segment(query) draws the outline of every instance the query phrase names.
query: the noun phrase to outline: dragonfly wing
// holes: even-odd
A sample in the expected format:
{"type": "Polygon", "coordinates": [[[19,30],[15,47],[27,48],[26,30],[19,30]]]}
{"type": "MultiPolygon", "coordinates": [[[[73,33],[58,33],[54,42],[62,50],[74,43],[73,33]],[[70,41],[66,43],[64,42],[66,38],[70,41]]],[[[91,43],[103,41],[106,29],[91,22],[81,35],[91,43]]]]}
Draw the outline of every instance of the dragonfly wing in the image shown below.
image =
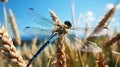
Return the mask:
{"type": "Polygon", "coordinates": [[[24,31],[26,34],[31,35],[51,35],[53,30],[49,28],[50,29],[43,28],[43,29],[35,27],[31,27],[29,26],[25,28],[24,31]]]}
{"type": "Polygon", "coordinates": [[[87,32],[87,33],[86,35],[86,30],[81,29],[83,30],[79,29],[75,29],[77,30],[73,29],[69,31],[69,33],[77,37],[78,38],[82,39],[83,37],[84,39],[84,36],[88,35],[86,36],[90,35],[91,30],[88,34],[89,29],[87,32]]]}
{"type": "Polygon", "coordinates": [[[100,27],[95,29],[94,27],[86,29],[82,28],[73,28],[70,30],[75,31],[73,30],[78,31],[80,32],[77,34],[82,34],[86,36],[95,36],[108,35],[110,33],[110,29],[104,27],[100,27]]]}
{"type": "Polygon", "coordinates": [[[81,39],[72,34],[68,34],[67,37],[66,41],[67,39],[67,41],[70,45],[72,47],[75,49],[78,49],[82,47],[83,43],[81,39]]]}
{"type": "Polygon", "coordinates": [[[55,34],[53,35],[49,38],[47,42],[44,43],[42,47],[40,47],[33,57],[32,56],[32,60],[31,58],[27,65],[26,67],[30,67],[29,66],[40,54],[45,48],[46,47],[56,39],[59,37],[59,34],[55,34]]]}
{"type": "Polygon", "coordinates": [[[70,47],[71,46],[74,48],[84,52],[102,52],[102,50],[97,44],[90,41],[85,42],[85,43],[80,39],[74,35],[68,35],[68,39],[69,37],[68,42],[70,43],[70,47]]]}
{"type": "Polygon", "coordinates": [[[102,27],[100,28],[96,28],[92,33],[90,36],[95,36],[108,35],[110,33],[110,29],[102,27]]]}
{"type": "Polygon", "coordinates": [[[42,26],[49,27],[53,26],[54,23],[50,20],[44,17],[38,12],[33,9],[34,8],[30,8],[29,7],[28,12],[30,16],[30,18],[31,16],[33,20],[37,23],[42,26]]]}
{"type": "Polygon", "coordinates": [[[102,52],[102,50],[97,44],[90,41],[86,41],[88,42],[85,42],[83,46],[80,50],[80,51],[87,52],[102,52]]]}

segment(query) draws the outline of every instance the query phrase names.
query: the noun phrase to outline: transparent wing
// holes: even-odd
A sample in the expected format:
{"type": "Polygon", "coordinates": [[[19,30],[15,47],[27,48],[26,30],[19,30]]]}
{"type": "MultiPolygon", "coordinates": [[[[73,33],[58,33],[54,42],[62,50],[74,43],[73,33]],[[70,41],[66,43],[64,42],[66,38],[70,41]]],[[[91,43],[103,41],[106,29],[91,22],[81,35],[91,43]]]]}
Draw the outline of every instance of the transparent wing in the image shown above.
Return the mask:
{"type": "Polygon", "coordinates": [[[110,35],[108,34],[112,31],[110,29],[103,27],[96,28],[96,29],[92,27],[93,28],[89,28],[87,29],[81,28],[71,29],[72,33],[75,32],[73,33],[77,33],[77,35],[80,34],[78,35],[85,36],[97,36],[106,35],[110,35]]]}
{"type": "Polygon", "coordinates": [[[24,31],[26,34],[31,35],[51,35],[53,30],[52,28],[47,29],[43,28],[31,27],[29,26],[25,28],[24,31]]]}
{"type": "Polygon", "coordinates": [[[77,35],[72,34],[68,34],[66,40],[68,41],[65,41],[69,43],[69,47],[70,45],[72,48],[76,50],[76,49],[80,49],[82,47],[83,43],[81,39],[77,37],[75,36],[77,35]]]}
{"type": "Polygon", "coordinates": [[[105,35],[109,35],[110,31],[111,33],[110,29],[103,27],[99,27],[101,28],[97,28],[94,30],[93,31],[90,36],[98,36],[105,35]]]}
{"type": "Polygon", "coordinates": [[[82,47],[83,43],[82,39],[84,38],[84,30],[69,30],[67,37],[69,40],[68,40],[72,47],[74,47],[76,49],[80,49],[82,47]]]}
{"type": "Polygon", "coordinates": [[[38,14],[40,13],[36,11],[32,8],[30,8],[29,7],[28,12],[30,16],[35,22],[36,23],[37,23],[42,26],[45,27],[49,27],[53,26],[53,22],[50,20],[44,17],[40,14],[38,14]]]}
{"type": "Polygon", "coordinates": [[[83,42],[80,38],[76,37],[76,35],[68,34],[67,37],[68,38],[67,41],[70,45],[72,47],[76,50],[79,50],[85,52],[101,52],[102,50],[98,44],[97,46],[97,44],[90,41],[83,42]]]}
{"type": "Polygon", "coordinates": [[[101,46],[99,46],[95,43],[90,41],[86,41],[88,42],[85,42],[83,46],[80,50],[80,51],[87,52],[102,52],[102,49],[99,47],[101,46]]]}
{"type": "Polygon", "coordinates": [[[99,36],[109,34],[108,30],[109,32],[109,29],[105,28],[101,28],[95,29],[98,31],[93,30],[96,28],[90,28],[88,29],[73,29],[69,31],[68,37],[69,41],[72,45],[74,47],[77,49],[80,49],[80,51],[87,52],[101,52],[102,50],[97,44],[90,41],[83,42],[81,39],[83,39],[84,35],[85,37],[85,32],[86,32],[88,36],[99,36]]]}

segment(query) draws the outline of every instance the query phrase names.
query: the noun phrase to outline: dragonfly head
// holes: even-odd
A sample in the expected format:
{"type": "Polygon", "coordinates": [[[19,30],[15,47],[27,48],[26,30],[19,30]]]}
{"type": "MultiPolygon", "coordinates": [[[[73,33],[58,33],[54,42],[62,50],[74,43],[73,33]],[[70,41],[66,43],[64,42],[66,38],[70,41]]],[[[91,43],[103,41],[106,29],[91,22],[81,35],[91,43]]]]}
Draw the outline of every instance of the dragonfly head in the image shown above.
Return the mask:
{"type": "Polygon", "coordinates": [[[68,29],[71,28],[72,24],[71,25],[70,21],[65,21],[64,23],[66,28],[68,29]]]}

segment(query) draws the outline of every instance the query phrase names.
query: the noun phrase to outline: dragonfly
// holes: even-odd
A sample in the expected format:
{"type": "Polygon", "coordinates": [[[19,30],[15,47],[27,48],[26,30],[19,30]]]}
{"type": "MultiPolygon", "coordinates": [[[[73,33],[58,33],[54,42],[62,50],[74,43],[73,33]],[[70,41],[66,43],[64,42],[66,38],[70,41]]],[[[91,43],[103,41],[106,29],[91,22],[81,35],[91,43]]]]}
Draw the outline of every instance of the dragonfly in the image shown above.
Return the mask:
{"type": "MultiPolygon", "coordinates": [[[[79,42],[77,41],[81,41],[80,36],[81,35],[80,32],[80,28],[76,28],[75,30],[74,26],[73,28],[71,22],[69,21],[65,21],[64,24],[60,23],[56,23],[46,18],[40,14],[38,13],[40,12],[38,12],[32,8],[29,8],[28,11],[29,11],[29,15],[31,16],[34,21],[40,25],[40,28],[36,27],[27,26],[24,30],[25,33],[32,35],[44,35],[42,34],[46,35],[45,34],[49,35],[48,39],[38,50],[30,60],[27,65],[27,67],[29,67],[29,66],[39,55],[49,44],[53,42],[58,38],[61,36],[66,35],[68,40],[69,40],[70,44],[72,44],[76,46],[75,44],[79,45],[81,43],[79,42]],[[56,26],[56,30],[55,28],[56,26]]],[[[101,52],[102,50],[97,44],[89,41],[90,42],[84,43],[82,41],[82,43],[84,46],[84,48],[80,48],[82,49],[79,51],[90,52],[95,52],[97,49],[97,52],[101,52]]],[[[97,32],[93,35],[90,36],[96,36],[105,35],[107,31],[102,33],[97,32]]],[[[101,31],[106,30],[106,28],[99,28],[101,31]]],[[[50,11],[52,12],[51,9],[50,11]]]]}

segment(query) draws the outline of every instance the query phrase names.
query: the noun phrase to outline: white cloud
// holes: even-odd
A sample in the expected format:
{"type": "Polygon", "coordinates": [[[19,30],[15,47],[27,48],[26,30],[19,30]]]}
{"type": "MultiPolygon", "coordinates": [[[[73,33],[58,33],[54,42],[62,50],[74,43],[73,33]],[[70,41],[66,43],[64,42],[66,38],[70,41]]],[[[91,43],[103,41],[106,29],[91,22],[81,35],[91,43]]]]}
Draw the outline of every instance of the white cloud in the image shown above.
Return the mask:
{"type": "Polygon", "coordinates": [[[106,6],[106,7],[108,10],[114,7],[115,6],[111,3],[108,3],[106,6]]]}
{"type": "MultiPolygon", "coordinates": [[[[113,3],[109,3],[105,5],[107,6],[106,7],[108,10],[114,7],[114,4],[113,3]]],[[[120,4],[117,4],[117,5],[116,9],[119,10],[120,10],[120,4]]]]}
{"type": "Polygon", "coordinates": [[[92,11],[88,11],[87,14],[90,18],[91,17],[93,16],[93,12],[92,11]]]}
{"type": "MultiPolygon", "coordinates": [[[[96,23],[92,23],[96,21],[96,19],[94,15],[94,12],[89,10],[88,11],[82,14],[81,14],[80,18],[81,17],[80,21],[85,23],[83,24],[84,23],[79,23],[77,24],[82,26],[80,27],[84,27],[86,23],[89,23],[90,25],[91,26],[95,24],[96,23]]],[[[78,25],[78,27],[79,27],[79,26],[78,25]]]]}
{"type": "Polygon", "coordinates": [[[96,18],[94,16],[92,11],[87,11],[86,16],[87,14],[87,20],[88,22],[92,22],[96,20],[96,18]]]}
{"type": "Polygon", "coordinates": [[[116,8],[116,9],[120,9],[120,4],[118,4],[116,8]]]}

